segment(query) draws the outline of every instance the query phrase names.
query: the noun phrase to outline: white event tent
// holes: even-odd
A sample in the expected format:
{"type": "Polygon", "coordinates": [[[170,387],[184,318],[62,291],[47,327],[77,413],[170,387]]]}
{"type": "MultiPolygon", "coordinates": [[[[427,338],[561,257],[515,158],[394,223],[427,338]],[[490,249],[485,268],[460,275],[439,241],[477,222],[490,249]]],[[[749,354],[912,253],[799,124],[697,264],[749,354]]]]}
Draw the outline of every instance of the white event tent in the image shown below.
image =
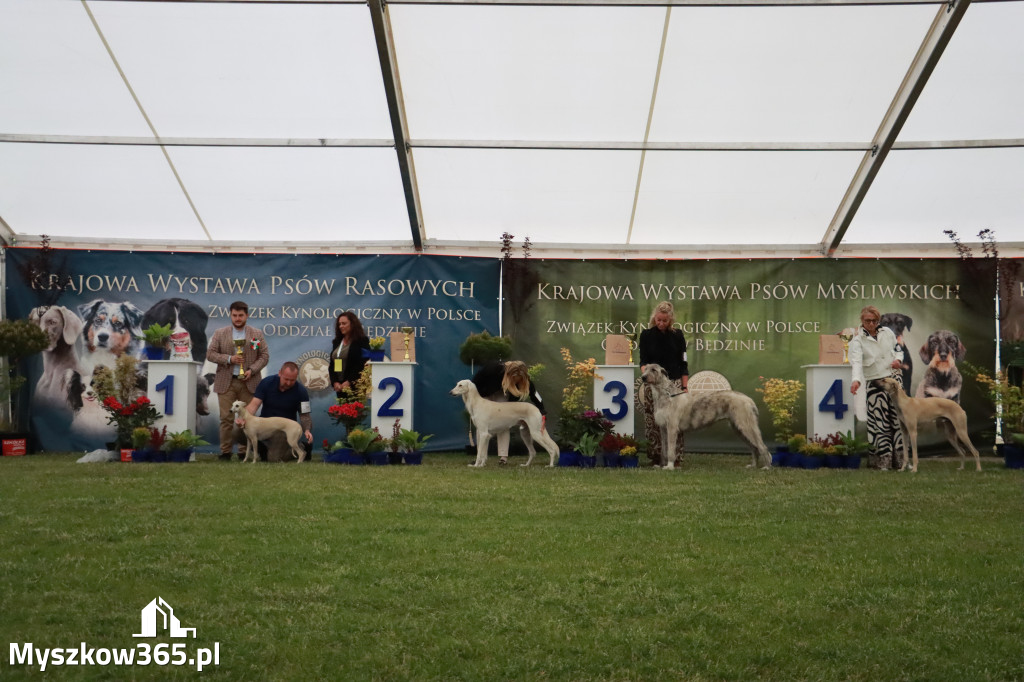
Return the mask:
{"type": "Polygon", "coordinates": [[[981,229],[993,229],[1003,255],[1024,255],[1024,2],[900,0],[253,0],[0,0],[0,238],[8,245],[35,245],[47,234],[55,246],[231,251],[413,252],[496,256],[502,232],[532,239],[535,255],[557,257],[955,256],[946,228],[972,243],[981,229]]]}

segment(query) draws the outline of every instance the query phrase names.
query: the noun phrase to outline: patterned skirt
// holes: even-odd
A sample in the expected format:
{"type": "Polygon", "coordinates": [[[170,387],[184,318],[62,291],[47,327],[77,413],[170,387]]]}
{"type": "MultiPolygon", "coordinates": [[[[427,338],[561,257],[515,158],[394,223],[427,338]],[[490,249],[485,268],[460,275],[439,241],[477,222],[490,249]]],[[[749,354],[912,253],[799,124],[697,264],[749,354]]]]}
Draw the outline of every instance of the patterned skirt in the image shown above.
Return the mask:
{"type": "MultiPolygon", "coordinates": [[[[878,380],[867,381],[867,437],[872,446],[873,454],[872,463],[880,469],[894,468],[898,469],[902,467],[904,462],[903,439],[897,416],[889,396],[882,388],[878,380]]],[[[893,378],[902,385],[901,373],[894,373],[893,378]]]]}
{"type": "MultiPolygon", "coordinates": [[[[662,446],[660,429],[655,422],[653,412],[652,387],[638,378],[635,384],[635,404],[637,405],[639,414],[643,416],[644,430],[644,436],[648,443],[648,457],[651,464],[660,465],[661,461],[662,446]]],[[[684,454],[684,434],[680,434],[676,443],[676,457],[675,461],[677,465],[681,464],[684,454]]],[[[672,382],[681,392],[682,388],[681,378],[672,382]]]]}

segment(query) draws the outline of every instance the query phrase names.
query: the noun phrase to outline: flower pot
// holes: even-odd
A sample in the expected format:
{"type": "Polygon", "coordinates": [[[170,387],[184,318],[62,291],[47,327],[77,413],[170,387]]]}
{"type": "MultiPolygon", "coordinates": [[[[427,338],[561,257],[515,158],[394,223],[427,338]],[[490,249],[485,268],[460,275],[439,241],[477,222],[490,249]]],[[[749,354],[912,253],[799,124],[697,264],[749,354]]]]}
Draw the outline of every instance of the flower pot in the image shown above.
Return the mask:
{"type": "Polygon", "coordinates": [[[405,464],[410,465],[422,465],[423,451],[417,451],[415,452],[408,452],[403,455],[405,464]]]}
{"type": "Polygon", "coordinates": [[[862,456],[860,455],[846,455],[846,467],[849,469],[858,469],[860,468],[862,456]]]}
{"type": "Polygon", "coordinates": [[[788,446],[780,445],[776,449],[772,456],[772,467],[786,466],[786,462],[791,454],[789,451],[788,446]]]}
{"type": "Polygon", "coordinates": [[[824,456],[804,455],[802,458],[802,468],[807,469],[817,469],[821,467],[824,460],[824,456]]]}
{"type": "Polygon", "coordinates": [[[167,460],[170,462],[181,463],[190,462],[193,451],[192,449],[186,449],[184,450],[173,450],[168,453],[167,460]]]}
{"type": "Polygon", "coordinates": [[[158,463],[162,463],[168,461],[168,453],[164,451],[153,450],[150,457],[149,461],[158,463]]]}
{"type": "Polygon", "coordinates": [[[162,347],[144,346],[143,351],[144,355],[147,360],[161,360],[165,359],[166,349],[162,347]]]}
{"type": "Polygon", "coordinates": [[[380,362],[384,360],[385,354],[385,349],[363,349],[362,353],[363,357],[371,361],[380,362]]]}
{"type": "Polygon", "coordinates": [[[628,456],[620,456],[620,466],[623,468],[638,468],[639,462],[639,455],[630,455],[628,456]]]}
{"type": "Polygon", "coordinates": [[[620,466],[621,456],[617,453],[610,452],[606,452],[603,456],[604,462],[604,466],[610,468],[616,468],[620,466]]]}
{"type": "Polygon", "coordinates": [[[349,459],[352,452],[351,449],[345,448],[340,448],[338,449],[323,455],[323,461],[326,463],[345,464],[349,463],[349,459]]]}
{"type": "Polygon", "coordinates": [[[572,467],[579,466],[579,452],[569,450],[567,451],[561,451],[557,462],[557,466],[562,467],[572,467]]]}
{"type": "Polygon", "coordinates": [[[134,463],[150,462],[150,451],[146,450],[132,450],[131,461],[134,463]]]}
{"type": "Polygon", "coordinates": [[[579,466],[582,468],[596,468],[597,455],[590,456],[579,454],[579,466]]]}
{"type": "Polygon", "coordinates": [[[803,455],[798,452],[783,453],[782,466],[793,468],[802,468],[803,455]]]}
{"type": "Polygon", "coordinates": [[[369,463],[373,465],[381,466],[382,465],[388,465],[389,461],[389,453],[385,452],[375,452],[369,454],[369,463]]]}
{"type": "Polygon", "coordinates": [[[403,458],[402,453],[393,452],[388,452],[388,464],[393,465],[401,465],[403,462],[403,458]]]}
{"type": "Polygon", "coordinates": [[[1005,468],[1012,469],[1024,469],[1024,448],[1010,444],[1004,444],[1002,447],[1005,468]]]}
{"type": "Polygon", "coordinates": [[[834,469],[841,469],[846,467],[845,455],[825,455],[824,460],[824,464],[827,468],[834,469]]]}

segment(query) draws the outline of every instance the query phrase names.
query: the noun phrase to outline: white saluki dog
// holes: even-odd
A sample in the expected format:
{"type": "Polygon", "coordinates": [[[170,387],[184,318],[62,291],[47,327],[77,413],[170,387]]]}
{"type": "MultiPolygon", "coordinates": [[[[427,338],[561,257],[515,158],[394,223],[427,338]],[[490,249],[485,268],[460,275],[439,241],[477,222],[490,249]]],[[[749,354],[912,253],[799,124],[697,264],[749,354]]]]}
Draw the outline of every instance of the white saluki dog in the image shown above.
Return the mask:
{"type": "Polygon", "coordinates": [[[231,408],[236,420],[247,437],[246,455],[242,462],[248,461],[251,453],[253,463],[259,460],[257,445],[259,440],[268,438],[278,431],[284,432],[288,443],[299,462],[303,462],[306,455],[304,448],[299,444],[303,434],[301,425],[296,421],[282,417],[272,417],[264,418],[249,414],[244,401],[233,401],[231,408]]]}
{"type": "Polygon", "coordinates": [[[981,467],[979,454],[969,439],[966,414],[959,404],[950,399],[936,397],[918,398],[910,398],[894,379],[884,377],[881,381],[883,390],[891,397],[903,436],[904,461],[900,471],[906,470],[909,462],[907,450],[909,441],[912,451],[912,460],[911,471],[918,472],[918,451],[917,438],[919,421],[934,420],[942,425],[947,438],[961,457],[960,470],[964,469],[966,458],[966,448],[973,454],[977,471],[981,471],[981,467]]]}
{"type": "MultiPolygon", "coordinates": [[[[530,402],[496,402],[482,398],[471,380],[460,380],[449,394],[462,397],[467,411],[477,430],[477,455],[475,463],[468,466],[481,467],[485,466],[490,438],[503,432],[507,436],[509,428],[524,422],[533,440],[540,444],[551,456],[549,467],[554,467],[559,448],[544,429],[542,416],[538,408],[530,402]]],[[[528,460],[520,466],[530,466],[536,453],[533,443],[524,438],[529,454],[528,460]]]]}
{"type": "Polygon", "coordinates": [[[753,459],[750,467],[760,466],[767,470],[771,465],[771,456],[764,443],[758,425],[758,408],[751,398],[737,391],[725,390],[693,395],[677,392],[677,387],[670,379],[662,367],[653,363],[646,366],[642,375],[642,380],[652,386],[655,422],[660,428],[662,443],[661,463],[665,469],[674,469],[674,462],[666,453],[675,453],[678,434],[707,427],[720,420],[729,420],[734,430],[751,449],[753,459]]]}

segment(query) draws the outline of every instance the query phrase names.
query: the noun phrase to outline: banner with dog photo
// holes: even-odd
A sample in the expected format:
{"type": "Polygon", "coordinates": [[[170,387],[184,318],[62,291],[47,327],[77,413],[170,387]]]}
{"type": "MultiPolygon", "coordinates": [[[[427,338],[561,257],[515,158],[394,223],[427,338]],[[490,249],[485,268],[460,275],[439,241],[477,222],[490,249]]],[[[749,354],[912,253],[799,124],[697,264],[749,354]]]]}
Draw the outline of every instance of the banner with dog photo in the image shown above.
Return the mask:
{"type": "MultiPolygon", "coordinates": [[[[326,414],[335,399],[327,371],[337,315],[349,309],[359,317],[369,337],[386,337],[406,326],[412,327],[416,350],[414,428],[435,435],[430,444],[433,449],[462,449],[467,437],[460,401],[448,398],[448,391],[470,371],[458,361],[459,347],[468,335],[485,331],[498,333],[500,263],[495,259],[385,255],[350,255],[226,254],[99,251],[58,251],[40,263],[41,249],[7,249],[7,313],[11,319],[32,319],[51,335],[51,348],[22,363],[28,379],[23,413],[40,448],[53,451],[89,451],[113,440],[114,427],[107,424],[107,414],[90,393],[90,376],[97,365],[111,366],[122,354],[141,355],[143,330],[154,322],[172,325],[186,354],[190,354],[198,369],[197,429],[215,451],[218,441],[218,400],[210,394],[212,368],[204,366],[208,342],[216,329],[230,325],[229,305],[238,299],[249,304],[248,324],[263,331],[271,355],[263,376],[275,375],[284,361],[298,362],[301,381],[311,393],[315,453],[323,439],[335,442],[344,432],[326,414]]],[[[140,363],[139,392],[145,393],[145,363],[140,363]]]]}
{"type": "MultiPolygon", "coordinates": [[[[956,365],[964,361],[991,369],[995,355],[994,275],[982,260],[968,266],[958,259],[842,260],[822,259],[788,260],[570,261],[518,262],[519,269],[527,268],[532,285],[528,292],[507,289],[504,316],[505,332],[513,336],[518,360],[545,365],[537,382],[552,415],[549,421],[557,431],[558,411],[567,371],[559,349],[568,348],[575,361],[591,358],[604,363],[606,334],[638,334],[647,327],[656,303],[669,300],[675,307],[676,326],[685,333],[691,380],[698,373],[713,386],[729,386],[752,397],[760,408],[760,425],[766,441],[771,441],[771,423],[758,390],[763,376],[806,381],[805,365],[818,363],[820,338],[858,325],[861,308],[876,305],[905,348],[904,381],[911,396],[933,384],[941,384],[967,411],[971,431],[980,443],[992,443],[993,407],[975,381],[963,379],[956,365]]],[[[687,435],[687,450],[744,451],[744,446],[725,423],[687,435]]],[[[945,440],[930,427],[922,431],[921,445],[945,440]]],[[[799,403],[798,432],[807,427],[803,402],[799,403]]],[[[635,433],[644,432],[639,421],[635,433]]]]}

